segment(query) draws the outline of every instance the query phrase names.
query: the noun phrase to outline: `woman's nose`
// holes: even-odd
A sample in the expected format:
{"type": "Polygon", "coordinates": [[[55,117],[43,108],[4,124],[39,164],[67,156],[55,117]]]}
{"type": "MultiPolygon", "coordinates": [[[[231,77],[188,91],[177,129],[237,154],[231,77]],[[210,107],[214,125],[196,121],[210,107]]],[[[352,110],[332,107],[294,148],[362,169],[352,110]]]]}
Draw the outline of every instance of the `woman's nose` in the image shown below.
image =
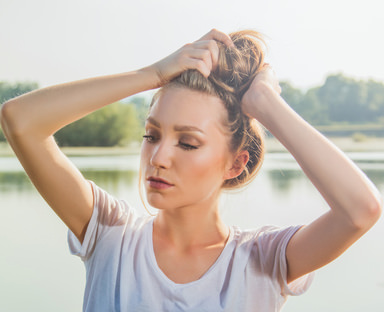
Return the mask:
{"type": "Polygon", "coordinates": [[[172,157],[171,152],[171,147],[168,143],[168,145],[164,142],[156,145],[153,151],[152,155],[150,159],[150,164],[155,167],[157,168],[161,168],[166,169],[170,167],[172,159],[170,158],[172,157]]]}

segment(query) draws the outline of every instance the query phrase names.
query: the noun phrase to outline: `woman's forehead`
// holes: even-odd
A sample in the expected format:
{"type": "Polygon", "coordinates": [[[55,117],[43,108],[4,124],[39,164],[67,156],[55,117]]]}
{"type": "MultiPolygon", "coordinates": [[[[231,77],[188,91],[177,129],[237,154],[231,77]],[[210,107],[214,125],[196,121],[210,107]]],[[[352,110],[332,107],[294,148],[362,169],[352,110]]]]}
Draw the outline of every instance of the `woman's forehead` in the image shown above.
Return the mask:
{"type": "Polygon", "coordinates": [[[162,91],[160,95],[151,108],[149,115],[152,121],[154,120],[161,124],[169,123],[181,125],[200,126],[218,123],[218,124],[222,125],[227,113],[225,108],[220,98],[197,91],[185,88],[171,87],[162,91]]]}

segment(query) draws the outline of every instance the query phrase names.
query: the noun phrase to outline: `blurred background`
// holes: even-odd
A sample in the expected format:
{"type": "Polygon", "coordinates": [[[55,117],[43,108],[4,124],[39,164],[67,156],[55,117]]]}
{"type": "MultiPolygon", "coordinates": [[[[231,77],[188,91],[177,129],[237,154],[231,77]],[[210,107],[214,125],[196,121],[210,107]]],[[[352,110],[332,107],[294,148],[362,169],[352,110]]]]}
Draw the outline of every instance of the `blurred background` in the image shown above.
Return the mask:
{"type": "MultiPolygon", "coordinates": [[[[338,0],[308,1],[300,0],[174,1],[84,0],[0,0],[0,103],[28,91],[63,82],[133,70],[150,64],[168,55],[186,43],[198,39],[212,28],[228,32],[249,28],[263,32],[268,45],[268,60],[281,79],[282,95],[295,110],[348,154],[371,179],[384,196],[384,46],[382,39],[384,4],[379,0],[354,1],[338,0]]],[[[69,255],[66,243],[66,228],[40,197],[29,181],[0,130],[0,311],[81,311],[85,274],[81,260],[69,255]]],[[[55,136],[64,151],[86,176],[118,197],[125,198],[144,213],[137,192],[138,156],[144,121],[152,92],[146,92],[115,103],[59,131],[55,136]]],[[[267,135],[267,154],[264,168],[254,182],[243,193],[225,194],[222,199],[222,212],[226,222],[246,228],[260,226],[267,223],[281,226],[308,223],[328,208],[325,203],[285,149],[271,136],[267,135]]],[[[381,219],[371,231],[335,262],[317,272],[314,283],[306,295],[289,299],[283,311],[383,311],[384,277],[384,225],[381,219]]]]}

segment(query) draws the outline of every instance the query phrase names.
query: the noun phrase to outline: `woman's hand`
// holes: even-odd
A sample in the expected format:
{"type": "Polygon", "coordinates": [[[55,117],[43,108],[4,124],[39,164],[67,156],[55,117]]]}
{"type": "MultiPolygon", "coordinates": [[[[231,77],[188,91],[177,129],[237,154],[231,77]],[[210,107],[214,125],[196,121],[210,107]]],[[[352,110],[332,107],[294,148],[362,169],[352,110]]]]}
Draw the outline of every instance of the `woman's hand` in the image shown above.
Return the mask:
{"type": "Polygon", "coordinates": [[[247,91],[244,95],[242,101],[242,109],[244,113],[254,118],[259,119],[264,112],[265,114],[265,107],[269,105],[268,93],[280,95],[281,89],[278,79],[273,69],[269,64],[265,64],[262,69],[257,75],[254,79],[252,83],[247,91]]]}
{"type": "Polygon", "coordinates": [[[163,85],[179,75],[183,72],[189,69],[196,69],[206,77],[208,77],[217,64],[219,49],[216,42],[217,41],[221,42],[229,47],[234,45],[232,41],[228,35],[213,28],[211,31],[195,42],[187,44],[172,54],[156,63],[152,65],[152,66],[155,71],[158,78],[158,85],[159,87],[163,85]]]}

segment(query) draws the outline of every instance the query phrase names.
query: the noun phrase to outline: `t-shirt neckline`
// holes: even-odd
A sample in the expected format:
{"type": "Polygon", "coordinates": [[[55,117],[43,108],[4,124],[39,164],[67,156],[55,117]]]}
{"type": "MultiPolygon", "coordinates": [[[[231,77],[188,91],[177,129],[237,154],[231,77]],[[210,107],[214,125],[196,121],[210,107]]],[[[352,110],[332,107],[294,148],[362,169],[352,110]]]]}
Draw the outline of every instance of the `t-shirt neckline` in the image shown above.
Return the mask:
{"type": "Polygon", "coordinates": [[[161,269],[158,265],[155,255],[154,251],[153,240],[153,229],[154,217],[147,225],[149,227],[146,232],[147,233],[146,237],[148,246],[149,246],[148,251],[151,263],[155,273],[159,277],[172,287],[184,287],[201,282],[203,280],[213,273],[212,273],[226,255],[229,248],[230,242],[232,242],[234,234],[234,229],[229,225],[229,233],[227,241],[222,251],[219,256],[216,260],[211,266],[201,277],[196,280],[186,283],[177,283],[171,280],[161,269]]]}

